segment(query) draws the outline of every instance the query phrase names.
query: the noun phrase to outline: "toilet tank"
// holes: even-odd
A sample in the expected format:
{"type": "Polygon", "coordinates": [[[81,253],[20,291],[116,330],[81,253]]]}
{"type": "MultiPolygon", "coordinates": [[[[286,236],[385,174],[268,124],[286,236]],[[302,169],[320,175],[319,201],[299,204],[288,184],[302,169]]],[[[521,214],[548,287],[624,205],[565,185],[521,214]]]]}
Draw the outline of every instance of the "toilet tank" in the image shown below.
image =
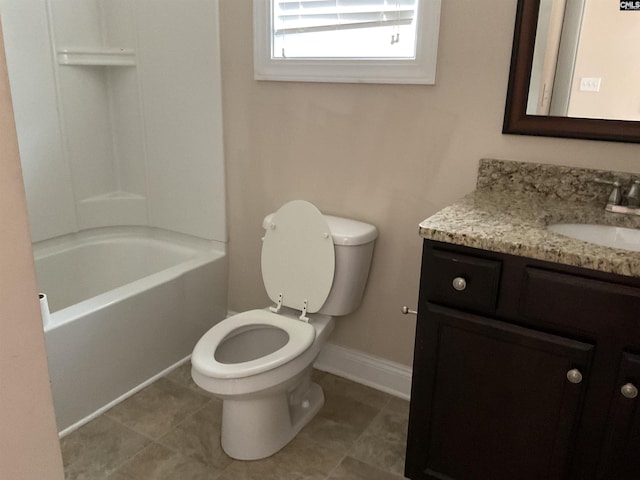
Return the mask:
{"type": "MultiPolygon", "coordinates": [[[[335,270],[333,283],[329,294],[319,313],[334,316],[343,316],[355,311],[361,303],[369,273],[375,240],[377,236],[377,230],[375,226],[359,221],[328,215],[324,215],[332,234],[335,251],[335,270]]],[[[269,214],[263,221],[263,228],[267,229],[271,222],[273,214],[269,214]]]]}

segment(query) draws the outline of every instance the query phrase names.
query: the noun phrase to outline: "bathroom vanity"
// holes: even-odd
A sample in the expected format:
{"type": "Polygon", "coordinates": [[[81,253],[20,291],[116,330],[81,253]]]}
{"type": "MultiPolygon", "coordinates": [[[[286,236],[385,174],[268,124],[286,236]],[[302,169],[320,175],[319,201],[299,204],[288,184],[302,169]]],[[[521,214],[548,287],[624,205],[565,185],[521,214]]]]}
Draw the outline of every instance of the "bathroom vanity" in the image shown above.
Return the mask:
{"type": "Polygon", "coordinates": [[[594,186],[582,188],[584,177],[603,173],[543,166],[511,162],[482,161],[477,191],[421,223],[420,232],[424,242],[418,310],[406,468],[408,479],[492,480],[507,479],[640,479],[640,253],[603,247],[552,233],[546,226],[560,222],[619,224],[637,228],[636,219],[603,213],[606,191],[594,186]]]}

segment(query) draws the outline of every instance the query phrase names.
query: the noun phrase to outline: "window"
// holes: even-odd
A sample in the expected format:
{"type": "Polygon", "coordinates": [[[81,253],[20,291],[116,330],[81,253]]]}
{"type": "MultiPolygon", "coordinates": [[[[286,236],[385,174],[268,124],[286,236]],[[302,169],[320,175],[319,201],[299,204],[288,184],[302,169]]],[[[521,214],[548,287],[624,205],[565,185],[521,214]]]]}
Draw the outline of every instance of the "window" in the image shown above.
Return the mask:
{"type": "Polygon", "coordinates": [[[441,0],[254,0],[254,71],[256,80],[271,80],[334,82],[397,83],[434,84],[441,0]]]}

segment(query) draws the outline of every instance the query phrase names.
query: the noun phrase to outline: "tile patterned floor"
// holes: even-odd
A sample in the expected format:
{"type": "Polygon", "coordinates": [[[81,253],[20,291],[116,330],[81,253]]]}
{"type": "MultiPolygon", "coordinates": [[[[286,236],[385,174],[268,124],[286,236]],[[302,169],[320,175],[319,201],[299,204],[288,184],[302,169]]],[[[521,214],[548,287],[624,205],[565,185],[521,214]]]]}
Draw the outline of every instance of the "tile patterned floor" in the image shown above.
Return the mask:
{"type": "Polygon", "coordinates": [[[369,480],[403,480],[405,442],[408,416],[408,402],[333,375],[315,371],[313,379],[325,389],[326,405],[289,445],[273,456],[263,460],[246,462],[233,460],[222,451],[219,440],[221,407],[220,401],[198,388],[190,379],[190,364],[185,364],[61,440],[66,480],[369,480]]]}

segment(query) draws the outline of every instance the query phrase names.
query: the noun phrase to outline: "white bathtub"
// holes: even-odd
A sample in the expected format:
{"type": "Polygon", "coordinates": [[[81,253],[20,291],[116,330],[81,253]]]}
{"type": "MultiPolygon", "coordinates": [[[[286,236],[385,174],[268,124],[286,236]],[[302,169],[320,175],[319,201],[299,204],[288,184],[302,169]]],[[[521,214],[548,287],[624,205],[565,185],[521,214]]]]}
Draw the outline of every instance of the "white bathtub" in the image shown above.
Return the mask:
{"type": "Polygon", "coordinates": [[[33,244],[39,290],[47,295],[51,314],[51,322],[44,328],[56,415],[60,434],[65,435],[144,386],[189,355],[197,341],[205,331],[225,317],[227,289],[227,261],[224,244],[157,229],[132,227],[92,230],[33,244]]]}

